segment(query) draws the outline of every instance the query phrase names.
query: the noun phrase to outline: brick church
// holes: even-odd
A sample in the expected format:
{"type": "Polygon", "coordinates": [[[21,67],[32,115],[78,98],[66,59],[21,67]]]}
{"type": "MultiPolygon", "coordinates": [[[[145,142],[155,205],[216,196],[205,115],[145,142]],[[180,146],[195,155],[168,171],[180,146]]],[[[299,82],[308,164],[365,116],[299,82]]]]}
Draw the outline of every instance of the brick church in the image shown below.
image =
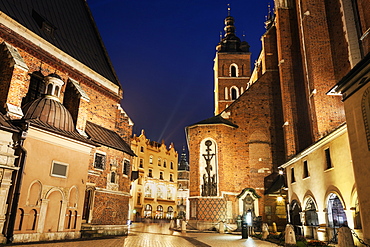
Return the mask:
{"type": "Polygon", "coordinates": [[[0,220],[1,242],[27,242],[78,238],[82,235],[89,236],[123,234],[127,233],[126,219],[128,220],[131,177],[131,161],[135,155],[129,146],[132,132],[132,122],[120,105],[123,94],[123,90],[110,61],[88,6],[85,0],[46,1],[42,0],[26,1],[2,0],[0,5],[0,124],[1,174],[5,174],[0,179],[0,220]]]}
{"type": "MultiPolygon", "coordinates": [[[[307,0],[300,1],[290,0],[274,0],[275,10],[269,14],[265,23],[266,31],[262,36],[262,50],[251,72],[249,45],[236,36],[234,18],[229,14],[225,20],[224,37],[216,47],[217,51],[214,64],[214,83],[215,115],[186,127],[190,161],[190,222],[199,229],[211,228],[221,221],[232,224],[237,222],[238,217],[250,212],[255,220],[277,225],[281,230],[289,220],[289,199],[286,195],[286,181],[283,175],[279,175],[279,167],[330,134],[346,121],[343,103],[338,95],[327,95],[328,91],[356,65],[369,51],[369,18],[368,13],[369,1],[335,0],[331,1],[307,0]]],[[[304,192],[302,198],[307,197],[309,192],[304,192]]]]}

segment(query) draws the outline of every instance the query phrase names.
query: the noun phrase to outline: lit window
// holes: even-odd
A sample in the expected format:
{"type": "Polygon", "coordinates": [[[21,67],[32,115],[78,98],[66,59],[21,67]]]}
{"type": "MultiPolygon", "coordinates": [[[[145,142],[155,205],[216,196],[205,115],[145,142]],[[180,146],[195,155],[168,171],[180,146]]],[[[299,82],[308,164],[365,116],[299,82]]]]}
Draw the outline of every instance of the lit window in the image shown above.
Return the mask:
{"type": "Polygon", "coordinates": [[[68,165],[59,163],[53,163],[52,168],[51,175],[53,176],[60,177],[64,177],[64,179],[67,175],[67,171],[68,165]]]}
{"type": "Polygon", "coordinates": [[[153,164],[153,156],[150,156],[149,161],[150,164],[153,164]]]}

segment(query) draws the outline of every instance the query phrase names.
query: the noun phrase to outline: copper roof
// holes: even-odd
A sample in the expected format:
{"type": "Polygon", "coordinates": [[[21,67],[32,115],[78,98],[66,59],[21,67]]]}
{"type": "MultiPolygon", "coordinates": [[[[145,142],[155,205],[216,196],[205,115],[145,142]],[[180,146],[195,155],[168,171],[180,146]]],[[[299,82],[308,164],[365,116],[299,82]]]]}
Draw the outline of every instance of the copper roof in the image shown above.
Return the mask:
{"type": "Polygon", "coordinates": [[[10,123],[10,119],[7,116],[3,115],[0,111],[0,129],[12,132],[19,132],[20,130],[10,123]]]}
{"type": "Polygon", "coordinates": [[[89,144],[96,146],[101,146],[96,143],[83,136],[76,131],[77,130],[71,131],[66,131],[55,127],[38,119],[31,119],[27,120],[23,120],[23,121],[27,121],[29,122],[31,126],[35,126],[41,129],[42,129],[53,132],[54,133],[59,134],[63,136],[89,144]]]}
{"type": "Polygon", "coordinates": [[[237,125],[226,119],[225,119],[219,115],[216,115],[216,116],[206,119],[191,125],[189,126],[200,125],[217,124],[225,124],[233,127],[238,128],[238,125],[237,125]]]}
{"type": "Polygon", "coordinates": [[[30,102],[26,104],[23,108],[24,115],[23,119],[37,119],[45,123],[58,129],[66,131],[71,132],[75,131],[75,129],[71,114],[69,112],[54,96],[50,96],[48,95],[30,102]]]}
{"type": "Polygon", "coordinates": [[[128,144],[115,132],[111,130],[105,128],[94,123],[87,121],[86,126],[86,130],[85,130],[90,139],[95,142],[124,152],[132,156],[136,156],[134,152],[133,152],[128,144]]]}

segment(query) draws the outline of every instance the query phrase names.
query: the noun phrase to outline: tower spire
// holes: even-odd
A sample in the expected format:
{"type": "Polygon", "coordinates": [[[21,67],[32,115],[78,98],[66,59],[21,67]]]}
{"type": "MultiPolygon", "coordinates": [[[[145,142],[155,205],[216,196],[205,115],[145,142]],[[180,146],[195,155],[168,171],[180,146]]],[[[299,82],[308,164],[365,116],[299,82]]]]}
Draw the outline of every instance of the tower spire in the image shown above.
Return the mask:
{"type": "Polygon", "coordinates": [[[228,16],[230,16],[231,9],[230,4],[231,3],[227,4],[228,8],[227,7],[228,12],[228,16]]]}

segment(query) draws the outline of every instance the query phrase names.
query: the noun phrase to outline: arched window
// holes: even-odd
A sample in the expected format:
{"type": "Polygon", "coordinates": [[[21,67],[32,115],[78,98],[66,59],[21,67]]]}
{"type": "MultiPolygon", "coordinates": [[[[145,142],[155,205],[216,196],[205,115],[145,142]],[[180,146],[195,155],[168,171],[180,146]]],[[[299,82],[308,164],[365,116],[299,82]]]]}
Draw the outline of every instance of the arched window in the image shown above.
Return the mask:
{"type": "Polygon", "coordinates": [[[72,228],[75,229],[76,229],[77,225],[78,214],[76,210],[74,213],[74,223],[72,228]]]}
{"type": "Polygon", "coordinates": [[[152,216],[152,206],[149,204],[147,204],[144,209],[144,217],[147,218],[151,218],[152,216]]]}
{"type": "Polygon", "coordinates": [[[69,210],[67,216],[67,224],[66,229],[70,229],[71,228],[72,216],[72,212],[73,211],[69,210]]]}
{"type": "Polygon", "coordinates": [[[159,219],[163,218],[163,206],[159,205],[157,207],[156,218],[161,218],[159,219]]]}
{"type": "Polygon", "coordinates": [[[149,161],[150,164],[153,164],[153,156],[150,156],[149,161]]]}
{"type": "Polygon", "coordinates": [[[59,93],[60,89],[59,86],[56,86],[55,88],[54,95],[58,97],[59,97],[59,93]]]}
{"type": "Polygon", "coordinates": [[[37,211],[34,209],[29,212],[28,224],[27,229],[28,230],[34,230],[36,229],[37,215],[37,211]]]}
{"type": "Polygon", "coordinates": [[[301,225],[302,227],[301,216],[300,217],[301,213],[302,212],[301,207],[297,201],[295,200],[293,200],[291,206],[290,214],[291,222],[293,225],[294,229],[297,234],[302,235],[302,230],[301,225]]]}
{"type": "Polygon", "coordinates": [[[53,86],[54,85],[50,83],[50,84],[47,85],[47,90],[46,94],[48,95],[52,95],[53,86]]]}
{"type": "Polygon", "coordinates": [[[169,206],[167,210],[167,217],[168,219],[172,219],[173,217],[173,207],[171,206],[169,206]]]}
{"type": "Polygon", "coordinates": [[[20,230],[18,231],[22,230],[23,221],[24,219],[24,210],[20,208],[18,209],[18,213],[16,221],[15,230],[20,230]]]}
{"type": "Polygon", "coordinates": [[[83,220],[87,220],[86,221],[88,224],[90,213],[90,212],[93,200],[93,193],[94,193],[92,188],[90,188],[86,190],[85,195],[84,205],[82,217],[83,220]]]}
{"type": "Polygon", "coordinates": [[[111,180],[110,178],[111,182],[112,183],[116,183],[116,173],[115,172],[111,172],[111,180]]]}
{"type": "Polygon", "coordinates": [[[236,100],[237,98],[237,89],[235,88],[231,88],[231,100],[236,100]]]}
{"type": "Polygon", "coordinates": [[[233,77],[237,77],[237,69],[236,65],[231,65],[230,68],[230,76],[233,77]]]}
{"type": "Polygon", "coordinates": [[[344,208],[341,201],[337,195],[333,193],[329,196],[328,205],[328,223],[330,227],[339,227],[347,225],[347,220],[346,215],[344,211],[344,208]]]}
{"type": "Polygon", "coordinates": [[[305,218],[306,222],[305,222],[307,226],[317,226],[319,225],[317,212],[315,204],[312,198],[309,198],[306,203],[305,212],[305,218]]]}

